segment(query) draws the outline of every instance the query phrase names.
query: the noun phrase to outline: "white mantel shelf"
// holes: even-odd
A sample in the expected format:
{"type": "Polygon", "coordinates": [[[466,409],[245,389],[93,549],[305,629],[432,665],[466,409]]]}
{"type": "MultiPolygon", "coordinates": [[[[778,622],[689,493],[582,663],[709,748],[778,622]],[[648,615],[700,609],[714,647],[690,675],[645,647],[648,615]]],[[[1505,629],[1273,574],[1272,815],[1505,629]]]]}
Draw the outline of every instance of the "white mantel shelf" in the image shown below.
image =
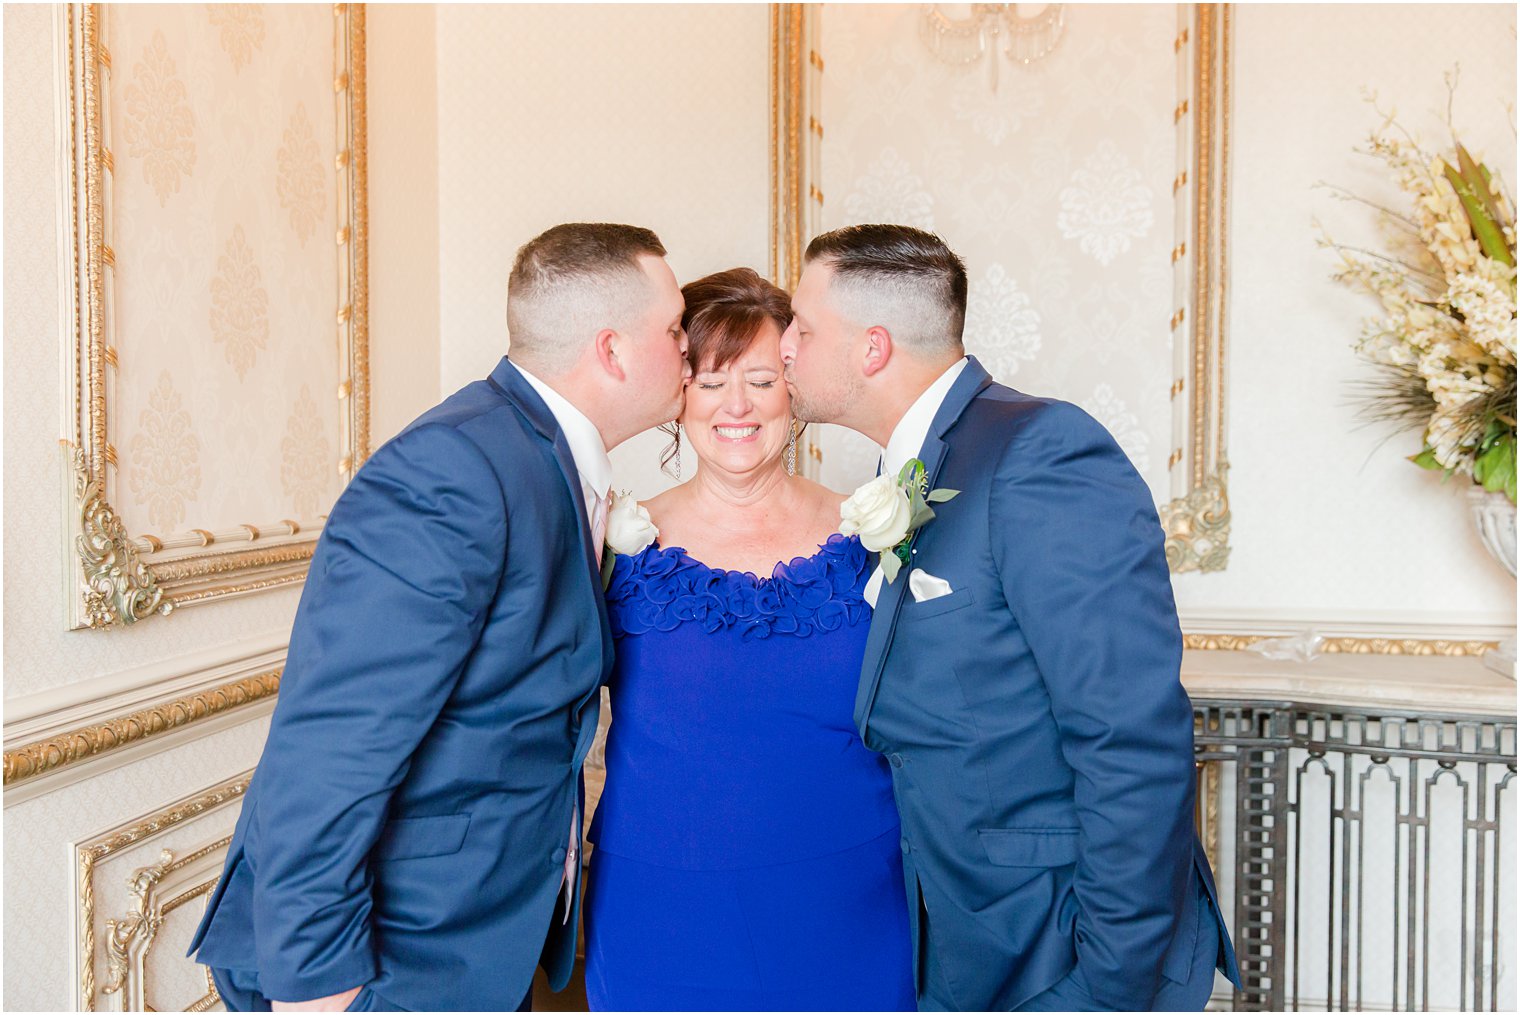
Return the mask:
{"type": "Polygon", "coordinates": [[[1479,658],[1356,654],[1326,654],[1305,663],[1273,661],[1247,651],[1185,651],[1181,681],[1194,700],[1214,699],[1337,705],[1433,714],[1516,715],[1516,682],[1485,667],[1479,658]]]}

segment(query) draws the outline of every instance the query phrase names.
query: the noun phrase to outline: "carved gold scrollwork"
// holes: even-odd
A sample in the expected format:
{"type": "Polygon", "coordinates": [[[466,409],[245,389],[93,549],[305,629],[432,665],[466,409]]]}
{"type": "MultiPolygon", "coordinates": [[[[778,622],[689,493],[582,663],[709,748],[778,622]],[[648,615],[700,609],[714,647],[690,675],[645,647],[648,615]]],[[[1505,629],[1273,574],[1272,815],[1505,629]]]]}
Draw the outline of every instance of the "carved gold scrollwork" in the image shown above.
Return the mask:
{"type": "Polygon", "coordinates": [[[119,919],[108,919],[105,924],[109,982],[100,989],[102,994],[120,993],[126,984],[131,966],[131,952],[135,943],[138,950],[147,951],[163,922],[163,913],[152,911],[147,904],[149,890],[168,872],[175,858],[172,851],[163,849],[158,863],[137,870],[129,881],[134,902],[132,915],[119,919]]]}
{"type": "MultiPolygon", "coordinates": [[[[128,915],[104,921],[108,972],[112,981],[98,991],[95,976],[97,956],[95,872],[98,866],[111,856],[240,799],[247,788],[251,773],[245,773],[145,818],[74,846],[78,936],[76,960],[79,973],[75,1010],[96,1011],[99,993],[121,993],[123,1010],[147,1010],[143,972],[148,947],[167,913],[213,890],[230,837],[222,837],[176,860],[169,850],[161,851],[159,863],[136,870],[128,881],[134,902],[128,915]]],[[[206,1010],[217,1002],[213,993],[196,1001],[196,1010],[206,1010]]]]}
{"type": "Polygon", "coordinates": [[[273,696],[279,691],[282,670],[272,670],[172,701],[119,716],[5,752],[3,762],[3,780],[6,787],[67,766],[136,743],[273,696]]]}
{"type": "Polygon", "coordinates": [[[1164,551],[1172,573],[1197,570],[1203,572],[1222,571],[1228,560],[1231,517],[1225,478],[1229,464],[1221,462],[1218,471],[1186,495],[1163,506],[1159,512],[1166,535],[1164,551]]]}
{"type": "Polygon", "coordinates": [[[139,558],[121,521],[104,497],[103,478],[92,478],[87,470],[82,449],[74,448],[73,464],[81,530],[76,545],[82,568],[87,625],[91,627],[108,627],[114,624],[131,624],[153,614],[168,615],[174,607],[165,600],[154,576],[139,558]]]}

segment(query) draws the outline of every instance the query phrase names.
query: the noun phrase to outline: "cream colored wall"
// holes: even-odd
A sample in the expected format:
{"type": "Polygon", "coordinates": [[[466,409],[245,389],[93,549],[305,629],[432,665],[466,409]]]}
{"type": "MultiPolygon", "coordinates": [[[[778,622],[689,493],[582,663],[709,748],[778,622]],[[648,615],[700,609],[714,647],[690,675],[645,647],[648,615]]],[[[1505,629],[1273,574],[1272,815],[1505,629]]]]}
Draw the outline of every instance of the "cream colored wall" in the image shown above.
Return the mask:
{"type": "MultiPolygon", "coordinates": [[[[64,467],[59,441],[64,431],[60,296],[53,6],[11,5],[4,10],[5,394],[4,685],[8,748],[15,726],[114,692],[149,699],[163,678],[259,650],[278,651],[287,638],[300,590],[283,590],[185,610],[118,631],[65,631],[64,590],[75,574],[63,548],[64,467]]],[[[377,444],[438,398],[436,79],[432,8],[375,6],[369,9],[372,434],[377,444]]],[[[4,1002],[10,1010],[70,1010],[73,1006],[72,866],[67,845],[217,783],[255,765],[267,730],[267,710],[255,706],[245,722],[204,724],[214,732],[169,738],[169,748],[128,749],[133,760],[75,781],[65,777],[4,798],[4,1002]]],[[[105,917],[119,914],[129,870],[157,859],[155,846],[124,855],[101,875],[105,917]]],[[[230,829],[235,806],[164,841],[182,849],[230,829]]]]}
{"type": "Polygon", "coordinates": [[[1376,241],[1365,210],[1337,202],[1314,184],[1327,180],[1391,202],[1400,200],[1369,158],[1351,153],[1379,120],[1358,94],[1370,88],[1434,149],[1447,142],[1443,73],[1461,64],[1455,119],[1465,141],[1515,186],[1515,6],[1447,3],[1443,5],[1242,5],[1236,8],[1229,347],[1232,555],[1223,575],[1183,575],[1175,582],[1185,616],[1231,629],[1233,619],[1299,618],[1408,631],[1418,624],[1449,632],[1469,625],[1514,626],[1515,582],[1482,550],[1460,492],[1403,460],[1417,450],[1415,434],[1380,444],[1382,432],[1357,429],[1348,384],[1369,373],[1350,351],[1370,302],[1330,280],[1334,257],[1314,245],[1316,217],[1343,241],[1376,241]]]}
{"type": "Polygon", "coordinates": [[[370,208],[370,312],[372,343],[372,446],[377,446],[438,401],[440,369],[438,87],[436,70],[437,22],[435,6],[423,4],[372,5],[368,9],[370,208]]]}
{"type": "MultiPolygon", "coordinates": [[[[505,351],[505,282],[516,248],[550,225],[567,221],[617,221],[649,226],[661,236],[679,281],[742,264],[767,272],[769,171],[768,14],[764,4],[683,6],[445,5],[438,9],[441,386],[446,393],[487,374],[505,351]]],[[[647,497],[667,485],[656,464],[664,438],[648,433],[615,451],[616,485],[647,497]]]]}

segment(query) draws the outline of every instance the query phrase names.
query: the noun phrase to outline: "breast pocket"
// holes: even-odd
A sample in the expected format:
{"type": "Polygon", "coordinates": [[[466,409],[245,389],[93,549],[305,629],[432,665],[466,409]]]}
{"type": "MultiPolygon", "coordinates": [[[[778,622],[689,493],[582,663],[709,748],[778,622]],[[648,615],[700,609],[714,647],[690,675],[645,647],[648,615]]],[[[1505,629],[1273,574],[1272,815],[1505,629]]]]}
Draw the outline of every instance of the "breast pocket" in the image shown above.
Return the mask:
{"type": "Polygon", "coordinates": [[[909,592],[900,617],[903,622],[910,622],[923,620],[966,608],[976,601],[971,589],[967,587],[936,598],[921,602],[914,601],[909,592]]]}

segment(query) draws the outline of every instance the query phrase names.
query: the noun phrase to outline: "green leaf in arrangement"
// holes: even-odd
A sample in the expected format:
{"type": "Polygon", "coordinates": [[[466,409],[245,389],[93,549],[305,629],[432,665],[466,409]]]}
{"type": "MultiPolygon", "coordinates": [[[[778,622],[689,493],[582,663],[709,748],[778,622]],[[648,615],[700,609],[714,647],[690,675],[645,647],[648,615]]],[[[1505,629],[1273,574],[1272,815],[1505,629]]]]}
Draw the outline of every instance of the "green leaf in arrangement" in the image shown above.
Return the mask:
{"type": "Polygon", "coordinates": [[[1491,491],[1504,491],[1513,501],[1516,482],[1516,467],[1515,438],[1513,434],[1506,434],[1477,455],[1474,461],[1473,478],[1485,489],[1491,491]]]}
{"type": "Polygon", "coordinates": [[[887,551],[880,554],[880,564],[885,581],[889,584],[893,582],[898,574],[902,565],[895,552],[887,551]]]}
{"type": "Polygon", "coordinates": [[[927,500],[931,503],[940,503],[947,502],[952,499],[960,493],[960,491],[940,488],[932,491],[928,495],[927,500]]]}
{"type": "Polygon", "coordinates": [[[1450,164],[1443,161],[1442,165],[1445,176],[1453,187],[1467,215],[1474,235],[1486,255],[1509,266],[1515,266],[1515,260],[1498,225],[1487,213],[1475,189],[1450,164]]]}
{"type": "Polygon", "coordinates": [[[1490,177],[1486,167],[1476,161],[1462,144],[1457,143],[1456,148],[1461,175],[1480,198],[1490,220],[1502,225],[1502,212],[1489,187],[1490,177]]]}
{"type": "Polygon", "coordinates": [[[1444,471],[1443,466],[1437,461],[1433,448],[1427,447],[1417,455],[1409,456],[1408,460],[1420,467],[1427,470],[1444,471]]]}

